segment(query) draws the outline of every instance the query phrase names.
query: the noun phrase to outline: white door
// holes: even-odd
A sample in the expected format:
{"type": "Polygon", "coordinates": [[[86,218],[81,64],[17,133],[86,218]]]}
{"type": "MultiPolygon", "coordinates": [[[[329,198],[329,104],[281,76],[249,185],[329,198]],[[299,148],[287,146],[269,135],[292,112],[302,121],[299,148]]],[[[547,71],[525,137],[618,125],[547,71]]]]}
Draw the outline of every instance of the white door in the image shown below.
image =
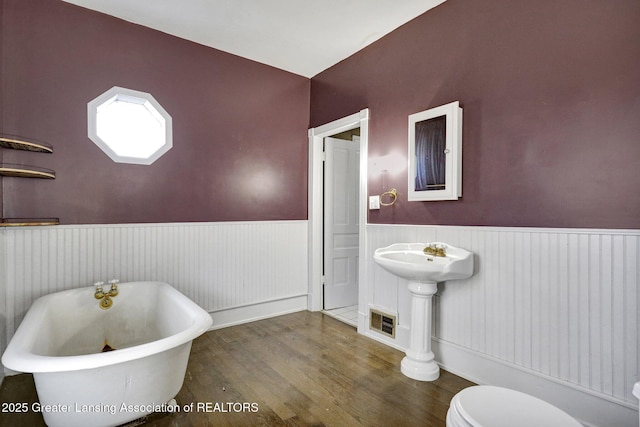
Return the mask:
{"type": "Polygon", "coordinates": [[[359,200],[359,179],[360,147],[359,140],[356,136],[357,141],[351,141],[332,138],[325,138],[324,195],[324,309],[330,309],[358,304],[358,284],[359,200]]]}

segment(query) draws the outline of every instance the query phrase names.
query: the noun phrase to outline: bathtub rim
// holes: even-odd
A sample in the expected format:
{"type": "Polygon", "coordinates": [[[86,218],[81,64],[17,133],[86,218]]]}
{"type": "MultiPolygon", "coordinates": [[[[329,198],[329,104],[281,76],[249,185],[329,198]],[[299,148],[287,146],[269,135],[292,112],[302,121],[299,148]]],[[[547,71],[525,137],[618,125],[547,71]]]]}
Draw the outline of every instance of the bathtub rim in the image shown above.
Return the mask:
{"type": "Polygon", "coordinates": [[[41,296],[34,301],[9,343],[1,359],[3,366],[16,372],[39,373],[75,371],[102,367],[121,363],[145,357],[171,349],[194,339],[210,329],[213,322],[211,315],[182,293],[166,282],[152,281],[134,281],[119,284],[120,289],[137,285],[152,284],[171,294],[171,299],[178,305],[190,310],[193,316],[192,324],[188,328],[173,335],[154,341],[110,352],[68,356],[48,356],[31,353],[36,335],[28,332],[43,322],[49,300],[61,296],[66,293],[70,294],[90,291],[91,296],[95,290],[93,286],[65,290],[41,296]]]}

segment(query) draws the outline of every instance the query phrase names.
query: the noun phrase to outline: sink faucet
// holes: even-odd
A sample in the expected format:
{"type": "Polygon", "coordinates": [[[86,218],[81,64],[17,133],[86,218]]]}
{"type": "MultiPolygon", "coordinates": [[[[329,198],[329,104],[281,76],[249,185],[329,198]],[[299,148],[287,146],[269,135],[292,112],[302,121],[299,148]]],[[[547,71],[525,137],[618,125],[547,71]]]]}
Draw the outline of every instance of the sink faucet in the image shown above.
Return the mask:
{"type": "Polygon", "coordinates": [[[119,294],[117,285],[120,281],[116,279],[113,279],[108,282],[111,286],[110,290],[108,292],[104,292],[103,288],[104,282],[96,282],[94,285],[96,289],[94,295],[95,299],[100,300],[99,304],[100,308],[104,309],[108,309],[112,306],[113,302],[111,298],[116,296],[119,294]]]}
{"type": "Polygon", "coordinates": [[[445,246],[441,244],[432,243],[423,249],[424,254],[440,257],[445,257],[446,255],[445,246]]]}

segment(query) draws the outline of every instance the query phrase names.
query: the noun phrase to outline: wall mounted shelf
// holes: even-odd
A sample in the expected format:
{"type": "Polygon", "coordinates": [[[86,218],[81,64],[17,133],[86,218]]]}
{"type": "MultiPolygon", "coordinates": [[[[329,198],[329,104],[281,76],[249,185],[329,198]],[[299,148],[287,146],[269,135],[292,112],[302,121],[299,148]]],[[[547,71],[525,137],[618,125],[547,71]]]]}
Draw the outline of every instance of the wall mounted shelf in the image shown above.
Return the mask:
{"type": "Polygon", "coordinates": [[[42,226],[59,225],[59,218],[0,218],[0,227],[13,227],[36,226],[42,226]]]}
{"type": "Polygon", "coordinates": [[[0,163],[0,176],[18,177],[25,178],[32,178],[55,179],[55,172],[51,170],[43,168],[31,166],[24,165],[4,164],[0,163]]]}
{"type": "MultiPolygon", "coordinates": [[[[39,167],[5,163],[0,163],[0,177],[38,178],[43,179],[55,179],[55,171],[39,167]]],[[[53,153],[53,148],[48,144],[34,140],[28,140],[23,138],[10,135],[0,135],[0,148],[43,153],[53,153]]],[[[0,227],[46,226],[59,224],[59,218],[0,218],[0,227]]]]}
{"type": "Polygon", "coordinates": [[[22,138],[13,136],[5,135],[0,135],[0,147],[8,149],[22,150],[27,151],[40,152],[47,153],[51,153],[54,151],[50,145],[43,142],[32,140],[28,141],[22,138]]]}

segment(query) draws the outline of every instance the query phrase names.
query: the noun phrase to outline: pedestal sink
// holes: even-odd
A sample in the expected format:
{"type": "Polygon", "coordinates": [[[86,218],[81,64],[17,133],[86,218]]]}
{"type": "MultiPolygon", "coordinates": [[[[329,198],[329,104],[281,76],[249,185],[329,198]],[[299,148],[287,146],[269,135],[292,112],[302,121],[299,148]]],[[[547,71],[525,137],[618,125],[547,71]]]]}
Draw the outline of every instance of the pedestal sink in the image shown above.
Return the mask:
{"type": "Polygon", "coordinates": [[[473,273],[473,254],[469,251],[439,242],[430,243],[400,243],[377,249],[374,253],[374,261],[387,271],[399,277],[409,281],[408,288],[412,296],[411,309],[411,323],[409,348],[401,363],[401,370],[403,374],[413,379],[424,381],[433,381],[439,377],[439,368],[435,361],[431,346],[432,297],[437,292],[437,282],[469,278],[473,273]]]}

